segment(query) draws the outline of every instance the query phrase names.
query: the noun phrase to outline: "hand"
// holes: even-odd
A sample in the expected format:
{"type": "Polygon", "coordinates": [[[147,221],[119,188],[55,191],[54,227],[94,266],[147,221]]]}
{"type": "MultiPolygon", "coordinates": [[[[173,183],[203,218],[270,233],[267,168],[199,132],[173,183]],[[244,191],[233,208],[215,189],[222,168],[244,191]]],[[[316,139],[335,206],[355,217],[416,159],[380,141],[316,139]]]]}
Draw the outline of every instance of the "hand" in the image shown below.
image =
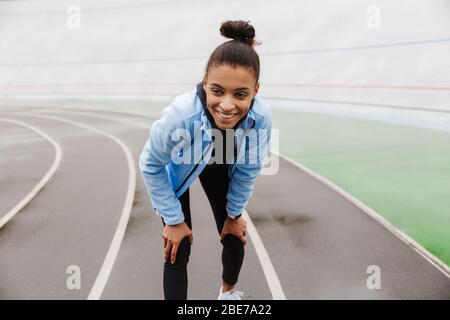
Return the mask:
{"type": "Polygon", "coordinates": [[[222,241],[226,234],[232,234],[236,236],[245,246],[246,242],[246,230],[247,224],[243,217],[242,216],[236,219],[232,219],[228,216],[225,222],[221,234],[221,239],[222,241]]]}
{"type": "Polygon", "coordinates": [[[180,243],[185,237],[189,237],[189,241],[192,245],[193,239],[192,232],[187,225],[186,222],[175,225],[165,225],[163,231],[162,236],[164,240],[164,261],[168,260],[170,255],[170,260],[172,264],[175,263],[178,249],[180,243]]]}

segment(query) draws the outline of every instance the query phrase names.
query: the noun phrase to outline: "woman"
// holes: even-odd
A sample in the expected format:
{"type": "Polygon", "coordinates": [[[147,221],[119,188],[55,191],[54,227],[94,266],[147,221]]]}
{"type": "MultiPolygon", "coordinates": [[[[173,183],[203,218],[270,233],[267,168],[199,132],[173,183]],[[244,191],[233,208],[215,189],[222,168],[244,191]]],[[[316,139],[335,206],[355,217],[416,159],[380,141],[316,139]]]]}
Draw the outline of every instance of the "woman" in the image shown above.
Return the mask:
{"type": "Polygon", "coordinates": [[[198,176],[211,205],[222,245],[223,282],[219,292],[219,299],[241,299],[242,293],[234,289],[243,262],[246,239],[246,223],[241,215],[251,195],[256,177],[260,172],[270,139],[271,117],[268,107],[258,98],[260,65],[259,58],[253,47],[256,43],[254,28],[246,21],[226,21],[221,26],[220,31],[223,36],[233,39],[218,46],[212,53],[207,64],[203,81],[191,92],[177,97],[162,113],[162,118],[152,124],[149,138],[140,157],[140,168],[155,212],[161,216],[164,226],[162,234],[164,241],[164,299],[187,299],[187,265],[193,240],[189,199],[189,187],[198,176]]]}

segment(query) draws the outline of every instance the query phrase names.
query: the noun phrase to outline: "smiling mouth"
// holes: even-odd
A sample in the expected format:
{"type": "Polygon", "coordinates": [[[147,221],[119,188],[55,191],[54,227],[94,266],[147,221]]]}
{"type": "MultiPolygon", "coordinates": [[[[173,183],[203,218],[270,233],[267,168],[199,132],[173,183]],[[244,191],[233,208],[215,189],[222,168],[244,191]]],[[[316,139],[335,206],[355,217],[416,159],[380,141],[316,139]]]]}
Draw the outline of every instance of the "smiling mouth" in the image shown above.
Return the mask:
{"type": "Polygon", "coordinates": [[[239,113],[225,113],[218,111],[217,112],[221,117],[222,118],[227,120],[231,119],[237,115],[239,113]]]}

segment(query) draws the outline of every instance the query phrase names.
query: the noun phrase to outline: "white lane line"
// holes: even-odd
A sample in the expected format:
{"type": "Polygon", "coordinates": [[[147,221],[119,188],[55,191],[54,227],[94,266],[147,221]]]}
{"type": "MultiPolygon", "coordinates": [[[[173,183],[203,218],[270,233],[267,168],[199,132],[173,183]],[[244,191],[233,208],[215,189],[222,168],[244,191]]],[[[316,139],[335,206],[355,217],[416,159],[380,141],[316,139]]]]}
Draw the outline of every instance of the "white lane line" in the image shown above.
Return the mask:
{"type": "Polygon", "coordinates": [[[136,185],[136,170],[132,154],[126,145],[118,138],[96,128],[78,122],[63,118],[53,116],[33,115],[29,114],[25,116],[40,118],[49,119],[68,123],[97,133],[111,139],[119,145],[125,154],[127,161],[129,173],[129,177],[126,196],[120,219],[109,248],[101,268],[93,285],[87,299],[90,300],[98,300],[101,296],[108,280],[119,251],[130,215],[134,198],[136,185]]]}
{"type": "MultiPolygon", "coordinates": [[[[248,225],[248,233],[251,240],[253,244],[258,258],[260,262],[270,290],[274,300],[287,300],[278,277],[274,267],[267,251],[260,236],[247,211],[244,210],[243,216],[246,220],[248,225]]],[[[62,113],[73,114],[71,115],[79,114],[88,116],[96,118],[101,118],[121,122],[143,128],[148,129],[150,128],[144,125],[111,117],[92,114],[88,112],[66,111],[59,111],[62,113]]]]}
{"type": "Polygon", "coordinates": [[[379,223],[391,232],[435,267],[446,276],[450,279],[450,268],[445,263],[435,256],[409,236],[392,224],[377,212],[366,205],[359,200],[324,177],[291,159],[272,150],[270,151],[272,152],[298,168],[308,174],[333,190],[364,212],[370,216],[379,223]]]}
{"type": "Polygon", "coordinates": [[[262,267],[268,285],[274,300],[287,300],[285,295],[278,277],[274,267],[272,263],[268,253],[260,237],[258,232],[249,215],[245,209],[242,215],[247,222],[247,230],[255,249],[258,258],[262,267]]]}
{"type": "Polygon", "coordinates": [[[0,229],[9,221],[26,205],[35,197],[46,183],[51,179],[53,175],[59,167],[62,159],[62,149],[58,143],[44,132],[37,128],[24,122],[11,119],[7,118],[0,118],[0,121],[7,122],[22,126],[33,131],[44,138],[45,140],[49,141],[55,150],[55,156],[52,164],[50,168],[37,184],[33,187],[31,191],[5,215],[0,219],[0,229]]]}
{"type": "MultiPolygon", "coordinates": [[[[86,116],[95,117],[101,119],[109,120],[127,124],[133,126],[141,127],[142,128],[146,129],[150,129],[150,123],[148,124],[141,124],[133,121],[129,121],[122,119],[118,119],[111,116],[103,115],[99,115],[97,114],[84,111],[64,110],[48,110],[53,113],[58,113],[70,115],[82,115],[86,116]]],[[[146,115],[142,117],[146,120],[153,121],[158,119],[148,119],[146,115]]],[[[126,116],[126,114],[123,115],[126,116]]],[[[119,116],[121,115],[116,115],[119,116]]]]}
{"type": "MultiPolygon", "coordinates": [[[[96,110],[92,112],[88,111],[84,111],[60,109],[45,109],[45,112],[70,115],[81,115],[114,121],[127,124],[129,125],[146,129],[150,129],[150,123],[144,124],[138,123],[134,121],[129,121],[122,119],[118,119],[112,116],[102,115],[96,114],[102,110],[96,110]]],[[[29,111],[22,110],[16,111],[18,110],[4,110],[8,112],[14,111],[14,114],[23,114],[28,115],[29,111]]],[[[142,115],[142,118],[149,121],[154,121],[158,119],[149,118],[149,116],[142,115]]],[[[136,117],[137,115],[124,113],[120,115],[118,112],[117,116],[127,116],[127,115],[136,117]]],[[[39,114],[41,113],[36,113],[39,114]]]]}

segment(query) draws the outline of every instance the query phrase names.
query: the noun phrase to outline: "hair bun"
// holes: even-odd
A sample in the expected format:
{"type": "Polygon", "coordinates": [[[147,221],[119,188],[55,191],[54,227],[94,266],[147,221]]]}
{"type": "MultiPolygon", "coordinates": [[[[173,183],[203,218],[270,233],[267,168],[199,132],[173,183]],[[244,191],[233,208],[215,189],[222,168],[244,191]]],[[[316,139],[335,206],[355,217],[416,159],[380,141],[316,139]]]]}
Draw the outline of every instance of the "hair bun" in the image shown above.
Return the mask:
{"type": "Polygon", "coordinates": [[[220,30],[221,35],[227,38],[230,38],[237,41],[243,42],[253,47],[254,45],[259,44],[254,40],[255,34],[255,30],[253,26],[249,24],[249,21],[241,21],[243,20],[233,21],[229,20],[222,23],[220,30]]]}

